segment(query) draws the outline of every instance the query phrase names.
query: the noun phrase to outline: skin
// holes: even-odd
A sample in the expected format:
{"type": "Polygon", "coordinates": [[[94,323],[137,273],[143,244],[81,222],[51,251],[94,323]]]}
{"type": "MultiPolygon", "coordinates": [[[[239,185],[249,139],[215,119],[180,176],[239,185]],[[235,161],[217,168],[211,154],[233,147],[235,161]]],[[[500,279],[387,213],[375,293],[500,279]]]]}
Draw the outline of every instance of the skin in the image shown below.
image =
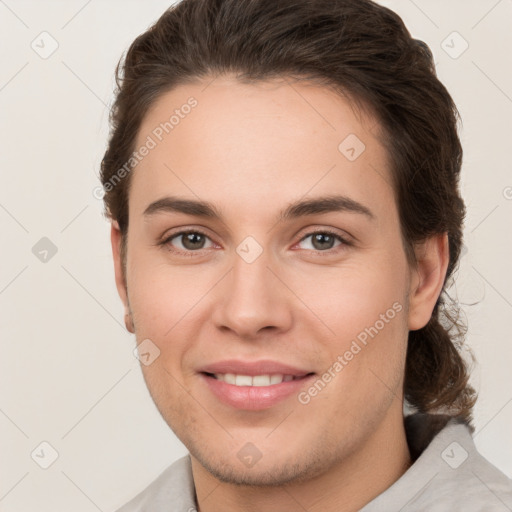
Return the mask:
{"type": "Polygon", "coordinates": [[[147,386],[162,416],[190,452],[200,512],[330,510],[356,511],[385,490],[409,468],[410,460],[403,424],[403,380],[408,332],[426,325],[442,288],[448,262],[447,234],[436,235],[415,247],[417,266],[407,264],[385,148],[380,140],[378,123],[368,114],[357,113],[346,99],[319,85],[278,80],[248,84],[239,83],[234,76],[226,75],[178,87],[159,98],[145,117],[139,131],[137,146],[192,95],[199,103],[135,168],[129,199],[128,247],[125,276],[119,252],[121,234],[114,220],[111,233],[117,288],[126,309],[128,329],[136,334],[137,344],[148,337],[161,351],[154,363],[142,367],[147,386]],[[197,370],[200,366],[224,359],[275,360],[322,375],[366,328],[373,325],[396,302],[403,308],[306,406],[294,395],[264,411],[237,410],[220,402],[205,385],[197,370]],[[359,213],[343,211],[322,213],[279,222],[276,216],[294,201],[321,197],[335,193],[346,195],[371,209],[373,220],[359,213]],[[146,218],[142,213],[150,203],[168,195],[211,202],[222,214],[221,220],[165,211],[146,218]],[[158,242],[184,229],[199,229],[207,235],[202,249],[188,250],[179,236],[159,247],[158,242]],[[357,160],[349,161],[337,147],[352,132],[367,146],[357,160]],[[249,265],[235,250],[248,235],[253,237],[264,251],[249,265]],[[319,248],[308,233],[328,229],[352,242],[349,246],[336,240],[319,248]],[[248,469],[236,455],[247,442],[253,443],[263,457],[248,469]]]}

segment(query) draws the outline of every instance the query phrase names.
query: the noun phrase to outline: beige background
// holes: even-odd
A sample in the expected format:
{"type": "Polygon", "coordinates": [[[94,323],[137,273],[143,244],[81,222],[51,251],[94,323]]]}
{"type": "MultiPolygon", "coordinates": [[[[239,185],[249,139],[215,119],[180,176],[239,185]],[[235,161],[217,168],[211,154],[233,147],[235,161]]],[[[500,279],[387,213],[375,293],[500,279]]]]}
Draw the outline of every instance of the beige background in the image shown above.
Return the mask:
{"type": "MultiPolygon", "coordinates": [[[[93,196],[107,135],[108,106],[112,100],[113,72],[117,60],[135,36],[146,29],[169,5],[169,1],[99,0],[81,1],[0,0],[0,141],[2,263],[0,267],[1,350],[0,365],[0,460],[0,511],[113,511],[144,487],[185,450],[159,416],[144,385],[138,363],[132,353],[135,338],[124,330],[123,310],[115,288],[109,238],[109,225],[101,215],[102,203],[93,196]],[[44,264],[34,253],[48,248],[47,237],[58,250],[54,256],[50,251],[44,264]],[[46,471],[39,466],[52,461],[52,448],[59,456],[46,471]],[[55,40],[59,47],[45,59],[40,54],[51,50],[55,40]]],[[[512,341],[509,330],[512,313],[511,229],[512,211],[512,176],[510,158],[512,143],[512,0],[447,1],[399,0],[383,2],[401,15],[413,35],[426,41],[434,51],[439,75],[459,106],[464,123],[462,137],[465,150],[463,191],[468,207],[466,249],[453,293],[463,304],[469,324],[469,343],[479,360],[472,379],[481,394],[476,410],[476,446],[493,463],[512,478],[512,341]]]]}

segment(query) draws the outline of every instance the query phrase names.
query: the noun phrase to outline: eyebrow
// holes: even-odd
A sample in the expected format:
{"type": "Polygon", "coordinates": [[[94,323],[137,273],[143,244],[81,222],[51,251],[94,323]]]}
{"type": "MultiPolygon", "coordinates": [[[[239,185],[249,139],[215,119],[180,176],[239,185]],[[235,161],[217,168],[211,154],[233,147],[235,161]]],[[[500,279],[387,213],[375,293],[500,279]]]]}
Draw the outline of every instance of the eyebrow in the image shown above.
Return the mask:
{"type": "MultiPolygon", "coordinates": [[[[299,200],[291,204],[283,211],[278,214],[278,221],[284,221],[317,214],[321,214],[333,212],[345,212],[361,214],[365,216],[370,220],[375,220],[376,217],[368,207],[346,196],[340,195],[332,195],[328,196],[303,200],[299,200]]],[[[221,220],[223,216],[217,208],[212,204],[206,201],[188,199],[184,199],[172,196],[168,196],[157,200],[151,203],[143,212],[143,216],[147,218],[159,213],[181,213],[199,217],[217,219],[221,220]]]]}

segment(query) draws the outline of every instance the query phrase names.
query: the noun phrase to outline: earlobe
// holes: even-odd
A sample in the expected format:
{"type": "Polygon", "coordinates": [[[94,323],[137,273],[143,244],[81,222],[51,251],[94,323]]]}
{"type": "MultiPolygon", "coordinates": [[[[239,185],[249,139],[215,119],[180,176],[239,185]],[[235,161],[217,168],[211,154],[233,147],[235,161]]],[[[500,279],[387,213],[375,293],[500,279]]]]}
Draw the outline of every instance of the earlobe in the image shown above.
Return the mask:
{"type": "Polygon", "coordinates": [[[130,312],[127,312],[125,315],[124,319],[126,328],[130,333],[134,334],[135,332],[132,316],[130,312]]]}
{"type": "Polygon", "coordinates": [[[448,237],[447,232],[430,237],[416,246],[415,250],[417,265],[413,272],[409,293],[409,330],[416,330],[420,329],[426,325],[432,316],[432,312],[438,299],[443,287],[449,260],[449,252],[448,237]]]}
{"type": "Polygon", "coordinates": [[[128,300],[126,281],[123,269],[121,255],[121,251],[122,235],[118,223],[114,220],[111,224],[111,241],[114,265],[116,286],[120,297],[125,308],[125,324],[128,331],[132,333],[134,332],[133,325],[128,300]]]}

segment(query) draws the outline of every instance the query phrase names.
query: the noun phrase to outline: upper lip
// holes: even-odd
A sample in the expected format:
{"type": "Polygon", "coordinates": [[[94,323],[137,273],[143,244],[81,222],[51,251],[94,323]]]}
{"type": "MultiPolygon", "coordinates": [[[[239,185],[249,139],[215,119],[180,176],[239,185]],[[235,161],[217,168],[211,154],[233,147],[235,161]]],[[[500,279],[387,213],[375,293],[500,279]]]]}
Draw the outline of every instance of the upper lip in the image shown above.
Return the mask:
{"type": "Polygon", "coordinates": [[[250,376],[275,374],[290,375],[297,377],[301,377],[313,372],[305,370],[275,361],[269,360],[250,361],[232,360],[226,360],[209,364],[202,367],[197,371],[204,373],[219,374],[228,374],[245,375],[250,376]]]}

